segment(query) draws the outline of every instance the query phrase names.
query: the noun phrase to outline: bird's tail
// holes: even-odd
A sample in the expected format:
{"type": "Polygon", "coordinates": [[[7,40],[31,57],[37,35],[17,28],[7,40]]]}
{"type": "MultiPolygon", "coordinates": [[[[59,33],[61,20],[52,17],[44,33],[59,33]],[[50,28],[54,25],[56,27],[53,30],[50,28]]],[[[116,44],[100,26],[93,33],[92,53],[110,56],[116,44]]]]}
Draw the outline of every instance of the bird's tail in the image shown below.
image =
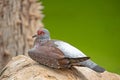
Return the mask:
{"type": "Polygon", "coordinates": [[[92,61],[91,60],[87,60],[85,61],[80,63],[83,65],[97,72],[101,73],[105,71],[105,69],[101,67],[92,61]]]}
{"type": "Polygon", "coordinates": [[[97,72],[101,73],[105,71],[106,70],[98,65],[97,65],[91,69],[97,72]]]}

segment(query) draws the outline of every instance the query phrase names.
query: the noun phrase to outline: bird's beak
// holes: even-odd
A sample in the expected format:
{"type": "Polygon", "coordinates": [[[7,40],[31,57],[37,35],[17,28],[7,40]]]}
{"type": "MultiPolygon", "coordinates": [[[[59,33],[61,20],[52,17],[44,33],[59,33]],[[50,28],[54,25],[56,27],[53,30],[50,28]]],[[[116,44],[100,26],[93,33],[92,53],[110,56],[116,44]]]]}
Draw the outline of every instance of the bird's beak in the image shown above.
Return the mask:
{"type": "Polygon", "coordinates": [[[37,36],[37,35],[33,35],[32,38],[38,37],[37,36]]]}

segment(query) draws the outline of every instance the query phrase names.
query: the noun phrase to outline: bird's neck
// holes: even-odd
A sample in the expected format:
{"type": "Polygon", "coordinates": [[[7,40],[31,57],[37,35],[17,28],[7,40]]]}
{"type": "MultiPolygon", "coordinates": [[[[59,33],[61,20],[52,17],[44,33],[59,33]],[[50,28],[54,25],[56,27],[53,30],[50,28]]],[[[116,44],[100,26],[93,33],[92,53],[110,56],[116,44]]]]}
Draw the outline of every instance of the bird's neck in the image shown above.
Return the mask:
{"type": "Polygon", "coordinates": [[[51,39],[40,39],[40,41],[38,42],[42,43],[40,42],[44,43],[48,41],[49,40],[51,39]]]}

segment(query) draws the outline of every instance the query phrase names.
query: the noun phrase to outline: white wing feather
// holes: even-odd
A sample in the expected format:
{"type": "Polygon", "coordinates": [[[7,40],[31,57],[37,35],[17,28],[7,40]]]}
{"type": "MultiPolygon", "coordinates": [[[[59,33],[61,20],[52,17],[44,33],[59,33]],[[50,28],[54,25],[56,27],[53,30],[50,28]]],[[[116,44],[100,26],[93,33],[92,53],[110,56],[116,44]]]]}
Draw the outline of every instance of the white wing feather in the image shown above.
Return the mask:
{"type": "Polygon", "coordinates": [[[86,55],[78,49],[71,45],[65,42],[61,41],[55,41],[56,46],[57,44],[57,48],[58,48],[63,52],[66,57],[74,58],[81,57],[86,57],[86,55]]]}

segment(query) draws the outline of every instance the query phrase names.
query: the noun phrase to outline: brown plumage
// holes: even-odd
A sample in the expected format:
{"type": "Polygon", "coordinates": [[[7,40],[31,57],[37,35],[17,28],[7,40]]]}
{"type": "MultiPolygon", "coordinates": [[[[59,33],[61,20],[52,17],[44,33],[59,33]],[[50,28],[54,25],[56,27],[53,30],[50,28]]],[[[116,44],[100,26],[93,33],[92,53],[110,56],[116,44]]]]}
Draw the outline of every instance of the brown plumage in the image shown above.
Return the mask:
{"type": "Polygon", "coordinates": [[[36,41],[35,46],[34,48],[28,51],[29,56],[34,60],[40,63],[41,64],[54,68],[69,68],[73,66],[80,66],[81,64],[79,63],[89,59],[89,57],[85,57],[71,58],[65,57],[62,51],[55,47],[56,46],[58,46],[54,44],[54,40],[50,40],[48,41],[47,41],[43,43],[39,43],[39,41],[36,41]]]}

